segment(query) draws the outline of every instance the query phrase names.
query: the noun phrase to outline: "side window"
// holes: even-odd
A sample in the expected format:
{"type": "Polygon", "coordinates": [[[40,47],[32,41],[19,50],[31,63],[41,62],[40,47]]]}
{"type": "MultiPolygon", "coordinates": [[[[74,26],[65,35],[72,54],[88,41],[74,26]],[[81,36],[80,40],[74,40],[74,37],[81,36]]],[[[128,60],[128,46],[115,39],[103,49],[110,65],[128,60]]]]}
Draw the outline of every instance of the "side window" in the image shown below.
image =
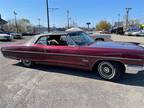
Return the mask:
{"type": "Polygon", "coordinates": [[[79,45],[83,42],[83,38],[81,37],[81,33],[80,35],[77,31],[76,33],[70,33],[69,35],[72,40],[74,40],[77,45],[79,45]]]}
{"type": "Polygon", "coordinates": [[[76,45],[72,39],[68,36],[65,36],[67,40],[67,44],[70,46],[75,46],[76,45]]]}
{"type": "Polygon", "coordinates": [[[67,37],[65,36],[61,36],[60,39],[60,45],[68,46],[67,37]]]}
{"type": "Polygon", "coordinates": [[[44,37],[40,37],[38,41],[37,40],[36,44],[47,45],[47,37],[45,35],[44,37]]]}

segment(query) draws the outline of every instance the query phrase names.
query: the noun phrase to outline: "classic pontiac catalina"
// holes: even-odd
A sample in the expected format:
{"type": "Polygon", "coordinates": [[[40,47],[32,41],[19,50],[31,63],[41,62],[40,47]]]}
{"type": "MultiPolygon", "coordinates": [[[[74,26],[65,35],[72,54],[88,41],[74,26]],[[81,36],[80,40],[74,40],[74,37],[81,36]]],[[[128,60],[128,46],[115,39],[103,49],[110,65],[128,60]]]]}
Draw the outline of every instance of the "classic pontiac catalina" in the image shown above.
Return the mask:
{"type": "Polygon", "coordinates": [[[144,62],[144,47],[132,43],[112,42],[94,42],[94,40],[89,37],[85,32],[81,31],[72,31],[70,30],[65,33],[58,33],[38,35],[34,37],[28,42],[23,44],[19,44],[6,46],[1,48],[2,54],[6,57],[14,59],[21,60],[24,66],[29,67],[30,67],[36,63],[47,64],[51,65],[64,66],[78,68],[87,70],[97,72],[102,79],[113,81],[120,77],[123,73],[127,72],[127,69],[131,67],[132,69],[130,72],[134,71],[136,74],[139,70],[143,70],[144,62]]]}

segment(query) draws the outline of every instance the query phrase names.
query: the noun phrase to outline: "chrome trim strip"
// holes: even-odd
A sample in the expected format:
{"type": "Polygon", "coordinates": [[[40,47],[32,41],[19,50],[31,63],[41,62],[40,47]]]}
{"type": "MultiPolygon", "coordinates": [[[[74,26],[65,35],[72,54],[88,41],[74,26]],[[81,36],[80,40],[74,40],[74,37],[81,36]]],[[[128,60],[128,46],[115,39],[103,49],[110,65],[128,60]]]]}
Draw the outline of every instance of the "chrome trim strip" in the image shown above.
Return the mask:
{"type": "Polygon", "coordinates": [[[10,52],[24,53],[30,53],[35,54],[33,53],[42,54],[54,55],[59,56],[71,56],[80,57],[84,57],[97,58],[110,59],[123,60],[137,61],[141,61],[140,62],[144,60],[140,59],[133,59],[127,58],[113,57],[100,56],[96,56],[82,55],[70,54],[58,53],[54,53],[40,52],[26,51],[22,51],[8,50],[4,50],[10,52]]]}

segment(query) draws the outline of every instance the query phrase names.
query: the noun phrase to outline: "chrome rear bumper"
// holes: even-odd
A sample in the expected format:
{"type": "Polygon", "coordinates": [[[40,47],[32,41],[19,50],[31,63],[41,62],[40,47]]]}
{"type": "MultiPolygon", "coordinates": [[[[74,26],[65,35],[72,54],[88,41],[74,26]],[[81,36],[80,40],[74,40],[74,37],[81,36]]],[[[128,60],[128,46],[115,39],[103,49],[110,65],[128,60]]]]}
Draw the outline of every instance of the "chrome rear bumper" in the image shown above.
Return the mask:
{"type": "Polygon", "coordinates": [[[140,71],[144,71],[144,65],[125,65],[126,69],[126,73],[129,73],[136,74],[140,71]]]}

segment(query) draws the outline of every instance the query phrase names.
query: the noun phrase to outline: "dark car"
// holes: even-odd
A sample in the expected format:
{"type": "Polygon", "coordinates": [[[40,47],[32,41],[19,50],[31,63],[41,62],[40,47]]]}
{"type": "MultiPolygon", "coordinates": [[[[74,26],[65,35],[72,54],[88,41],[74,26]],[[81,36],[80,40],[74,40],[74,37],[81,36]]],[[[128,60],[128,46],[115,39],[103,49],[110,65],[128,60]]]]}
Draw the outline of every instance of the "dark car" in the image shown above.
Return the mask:
{"type": "Polygon", "coordinates": [[[13,36],[14,39],[22,39],[23,38],[22,33],[12,32],[8,33],[13,36]]]}
{"type": "Polygon", "coordinates": [[[40,33],[34,32],[25,32],[21,34],[23,35],[21,36],[31,36],[38,35],[40,33]]]}

